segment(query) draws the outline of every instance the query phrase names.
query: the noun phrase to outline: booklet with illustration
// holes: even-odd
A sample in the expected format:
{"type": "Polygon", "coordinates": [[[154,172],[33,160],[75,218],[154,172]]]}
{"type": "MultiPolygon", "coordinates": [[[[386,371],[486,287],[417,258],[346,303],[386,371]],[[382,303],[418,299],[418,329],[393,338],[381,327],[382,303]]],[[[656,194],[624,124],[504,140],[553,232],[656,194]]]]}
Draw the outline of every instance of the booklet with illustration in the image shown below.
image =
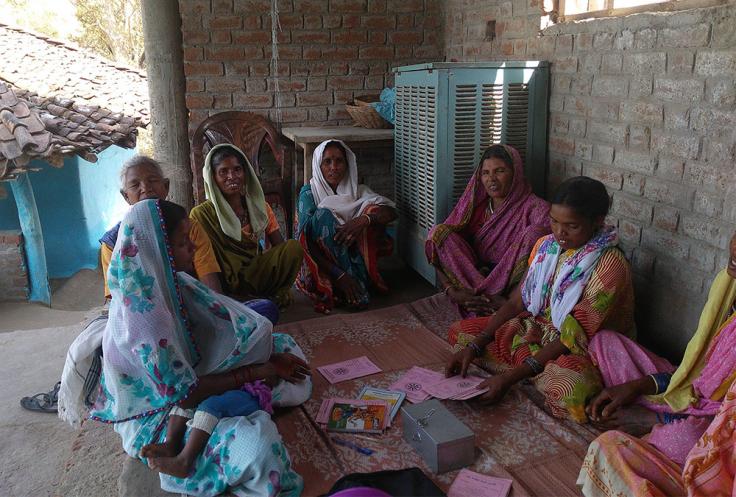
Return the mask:
{"type": "Polygon", "coordinates": [[[371,403],[367,405],[365,401],[354,401],[350,402],[336,402],[331,405],[327,422],[327,430],[339,432],[358,432],[381,433],[387,424],[389,413],[388,405],[384,402],[380,403],[371,403]]]}
{"type": "Polygon", "coordinates": [[[401,405],[406,396],[404,392],[381,389],[368,386],[364,386],[357,398],[364,400],[382,400],[387,402],[391,408],[389,421],[393,421],[393,420],[398,412],[401,405]]]}

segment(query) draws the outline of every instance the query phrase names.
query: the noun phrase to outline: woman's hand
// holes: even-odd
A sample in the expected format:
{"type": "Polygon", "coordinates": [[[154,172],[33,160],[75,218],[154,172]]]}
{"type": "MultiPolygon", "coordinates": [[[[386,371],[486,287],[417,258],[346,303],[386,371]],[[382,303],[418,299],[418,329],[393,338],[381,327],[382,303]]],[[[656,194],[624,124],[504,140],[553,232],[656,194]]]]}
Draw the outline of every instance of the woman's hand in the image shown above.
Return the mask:
{"type": "Polygon", "coordinates": [[[471,347],[465,347],[453,355],[445,370],[445,376],[450,377],[459,374],[463,377],[467,376],[467,371],[469,366],[476,357],[475,353],[471,347]]]}
{"type": "Polygon", "coordinates": [[[341,291],[349,305],[354,306],[358,306],[363,298],[363,289],[360,285],[351,275],[346,272],[335,281],[337,288],[341,291]]]}
{"type": "Polygon", "coordinates": [[[647,377],[642,379],[632,381],[607,388],[600,392],[586,408],[586,412],[593,421],[599,421],[608,419],[621,407],[625,406],[632,403],[641,395],[647,394],[646,382],[654,384],[650,378],[647,377]]]}
{"type": "Polygon", "coordinates": [[[467,300],[463,306],[468,312],[472,312],[477,316],[487,316],[493,314],[502,306],[506,299],[503,297],[496,295],[489,297],[485,295],[481,295],[479,296],[475,296],[467,300]]]}
{"type": "Polygon", "coordinates": [[[366,216],[361,215],[336,228],[336,234],[334,238],[335,242],[347,246],[353,245],[357,239],[361,231],[367,227],[369,223],[366,216]]]}
{"type": "Polygon", "coordinates": [[[499,402],[509,390],[514,383],[514,381],[504,374],[500,374],[489,378],[481,383],[476,388],[480,390],[487,388],[489,390],[478,398],[479,402],[483,404],[491,404],[499,402]]]}
{"type": "Polygon", "coordinates": [[[464,287],[458,288],[450,286],[446,293],[452,302],[460,306],[465,307],[468,301],[476,298],[476,297],[473,291],[464,287]]]}
{"type": "Polygon", "coordinates": [[[274,353],[265,365],[265,369],[269,376],[274,375],[288,382],[293,383],[303,381],[307,376],[311,375],[310,367],[304,360],[290,353],[274,353]]]}

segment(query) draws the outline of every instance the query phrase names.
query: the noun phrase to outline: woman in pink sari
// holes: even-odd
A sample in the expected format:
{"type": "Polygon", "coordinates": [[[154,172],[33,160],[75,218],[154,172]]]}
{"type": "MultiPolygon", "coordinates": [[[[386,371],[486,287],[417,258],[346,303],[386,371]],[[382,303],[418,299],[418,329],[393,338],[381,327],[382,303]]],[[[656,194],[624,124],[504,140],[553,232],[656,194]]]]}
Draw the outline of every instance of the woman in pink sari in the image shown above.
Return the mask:
{"type": "Polygon", "coordinates": [[[497,144],[486,149],[475,172],[458,203],[444,223],[436,226],[430,231],[425,248],[428,261],[436,267],[439,285],[465,316],[490,314],[502,304],[505,298],[525,275],[531,250],[539,238],[550,233],[549,220],[549,204],[532,193],[531,188],[524,176],[522,160],[517,150],[510,146],[497,144]]]}
{"type": "Polygon", "coordinates": [[[734,423],[726,423],[723,418],[732,415],[736,404],[736,313],[734,307],[736,296],[736,233],[731,240],[729,264],[714,279],[696,332],[689,342],[681,365],[675,369],[670,363],[624,337],[612,332],[599,332],[590,343],[590,356],[600,369],[606,388],[586,408],[592,420],[607,424],[617,424],[626,429],[619,420],[627,420],[627,425],[643,429],[654,426],[649,434],[640,440],[622,431],[608,431],[592,442],[577,481],[586,496],[633,495],[653,496],[682,495],[732,495],[735,463],[733,451],[734,423]],[[724,487],[730,489],[724,493],[706,491],[701,489],[724,487]],[[639,408],[627,406],[637,402],[639,408]]]}

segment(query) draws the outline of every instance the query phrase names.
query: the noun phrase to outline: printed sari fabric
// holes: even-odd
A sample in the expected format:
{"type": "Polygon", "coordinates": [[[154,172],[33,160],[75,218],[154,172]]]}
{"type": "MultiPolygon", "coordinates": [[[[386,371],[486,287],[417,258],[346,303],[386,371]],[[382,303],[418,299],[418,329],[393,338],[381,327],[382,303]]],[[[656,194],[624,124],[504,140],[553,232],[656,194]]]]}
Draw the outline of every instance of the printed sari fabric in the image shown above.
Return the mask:
{"type": "Polygon", "coordinates": [[[444,272],[453,284],[490,296],[506,293],[522,280],[526,272],[528,257],[536,241],[542,236],[550,232],[549,221],[549,204],[532,193],[531,188],[524,176],[522,160],[517,150],[510,146],[503,145],[513,160],[513,178],[510,192],[504,203],[491,215],[486,214],[490,199],[481,182],[480,165],[476,170],[457,204],[444,223],[436,226],[430,231],[425,247],[426,255],[430,263],[444,272]]]}
{"type": "MultiPolygon", "coordinates": [[[[358,282],[363,291],[363,298],[360,304],[365,306],[369,301],[369,285],[381,292],[387,292],[388,288],[378,270],[378,257],[390,255],[393,249],[393,241],[386,233],[385,226],[371,226],[361,232],[356,242],[349,247],[336,243],[334,239],[339,222],[329,209],[317,207],[311,186],[306,184],[301,190],[298,202],[298,223],[297,236],[304,252],[304,263],[297,279],[297,287],[312,299],[316,310],[320,312],[328,312],[336,305],[332,278],[320,268],[310,253],[310,244],[317,247],[328,260],[345,271],[358,282]]],[[[372,204],[363,211],[369,214],[380,207],[372,204]]]]}
{"type": "Polygon", "coordinates": [[[302,250],[297,241],[290,240],[262,252],[258,239],[243,234],[240,240],[232,239],[222,231],[214,204],[209,200],[191,209],[190,216],[200,224],[210,238],[215,255],[222,271],[224,291],[228,294],[239,297],[256,297],[272,298],[282,308],[290,303],[289,291],[294,282],[302,262],[302,250]]]}
{"type": "MultiPolygon", "coordinates": [[[[736,469],[736,435],[733,421],[736,414],[736,384],[732,384],[718,412],[688,454],[683,467],[646,441],[618,431],[609,431],[598,437],[590,446],[579,475],[577,483],[586,497],[636,496],[641,497],[726,497],[735,495],[734,476],[736,469]]],[[[671,433],[670,438],[677,439],[678,435],[671,433]]],[[[701,424],[708,418],[699,418],[701,424]]]]}
{"type": "MultiPolygon", "coordinates": [[[[114,424],[115,431],[121,435],[124,449],[130,456],[138,458],[143,445],[164,441],[169,411],[195,388],[200,376],[224,372],[239,366],[264,362],[275,352],[289,351],[301,357],[301,351],[291,337],[272,333],[270,321],[235,300],[215,293],[186,273],[172,271],[170,250],[157,201],[148,200],[136,204],[123,221],[108,273],[112,299],[103,339],[103,365],[98,395],[90,414],[91,419],[114,424]]],[[[300,495],[302,479],[291,470],[288,456],[274,424],[266,413],[258,411],[246,417],[223,418],[216,426],[206,447],[196,459],[193,473],[183,479],[161,474],[161,486],[166,491],[201,496],[217,495],[229,487],[236,495],[300,495]]],[[[279,383],[274,390],[274,405],[297,405],[308,398],[312,383],[308,380],[299,384],[279,383]]]]}
{"type": "MultiPolygon", "coordinates": [[[[545,396],[545,405],[553,415],[563,418],[569,418],[581,423],[588,420],[584,410],[587,401],[602,389],[601,376],[588,355],[588,345],[591,338],[601,329],[612,329],[628,335],[634,334],[633,312],[634,308],[633,290],[630,269],[622,252],[616,247],[608,247],[603,250],[592,270],[579,300],[564,318],[559,329],[553,325],[552,310],[549,292],[542,312],[536,316],[526,312],[500,326],[496,331],[495,338],[486,348],[484,356],[479,359],[480,365],[494,372],[501,372],[520,365],[526,357],[533,355],[546,345],[558,339],[571,351],[546,364],[543,372],[532,379],[537,389],[545,396]]],[[[449,341],[458,351],[484,330],[490,316],[459,321],[451,326],[449,332],[449,341]]],[[[553,235],[549,235],[539,241],[532,254],[529,272],[533,271],[539,247],[553,235]]],[[[560,259],[574,259],[574,251],[569,251],[560,259]]],[[[564,267],[564,260],[559,260],[558,270],[564,267]]]]}

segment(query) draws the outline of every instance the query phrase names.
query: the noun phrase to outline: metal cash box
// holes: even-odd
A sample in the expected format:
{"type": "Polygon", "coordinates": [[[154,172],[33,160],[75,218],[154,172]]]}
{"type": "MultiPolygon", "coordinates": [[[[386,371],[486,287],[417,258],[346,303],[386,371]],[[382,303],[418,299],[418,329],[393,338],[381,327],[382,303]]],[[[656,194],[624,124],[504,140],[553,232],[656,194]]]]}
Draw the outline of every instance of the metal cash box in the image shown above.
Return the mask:
{"type": "Polygon", "coordinates": [[[408,405],[401,408],[403,432],[403,437],[422,457],[432,471],[436,473],[442,473],[467,466],[474,462],[474,433],[450,412],[436,398],[418,404],[408,405]]]}

